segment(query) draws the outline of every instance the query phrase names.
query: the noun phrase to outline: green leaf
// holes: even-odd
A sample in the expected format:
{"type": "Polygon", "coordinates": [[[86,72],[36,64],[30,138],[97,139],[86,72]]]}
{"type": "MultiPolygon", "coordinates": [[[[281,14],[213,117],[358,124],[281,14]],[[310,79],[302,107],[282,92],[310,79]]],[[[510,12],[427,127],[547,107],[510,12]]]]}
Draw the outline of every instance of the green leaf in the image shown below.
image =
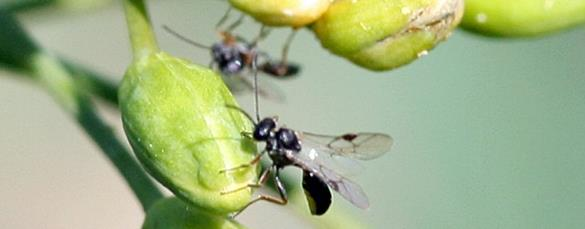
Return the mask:
{"type": "Polygon", "coordinates": [[[35,43],[26,33],[10,13],[0,9],[0,30],[3,33],[0,37],[0,64],[19,71],[29,70],[31,67],[31,63],[33,56],[41,51],[39,47],[35,43]]]}

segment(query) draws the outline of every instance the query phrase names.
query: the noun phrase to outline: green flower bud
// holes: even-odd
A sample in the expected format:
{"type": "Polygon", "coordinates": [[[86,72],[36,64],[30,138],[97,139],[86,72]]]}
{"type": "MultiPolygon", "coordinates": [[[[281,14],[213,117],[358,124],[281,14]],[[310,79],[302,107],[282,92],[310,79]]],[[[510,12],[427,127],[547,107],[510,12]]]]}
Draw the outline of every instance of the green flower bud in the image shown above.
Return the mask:
{"type": "Polygon", "coordinates": [[[145,229],[243,229],[245,228],[234,220],[228,219],[224,216],[211,214],[196,208],[176,198],[168,198],[157,201],[148,211],[142,228],[145,229]]]}
{"type": "Polygon", "coordinates": [[[466,0],[465,13],[462,23],[462,27],[468,30],[486,35],[497,36],[529,36],[538,35],[555,31],[576,25],[585,22],[585,0],[516,0],[512,1],[504,0],[466,0]]]}
{"type": "Polygon", "coordinates": [[[462,14],[463,6],[462,0],[350,0],[338,0],[333,3],[326,12],[314,25],[313,30],[323,46],[336,55],[342,56],[363,67],[373,70],[379,71],[392,69],[406,64],[425,54],[439,42],[447,38],[451,32],[459,22],[462,14]]]}
{"type": "Polygon", "coordinates": [[[325,12],[333,0],[229,0],[230,4],[234,7],[248,14],[260,22],[270,26],[289,26],[295,28],[301,27],[314,22],[316,20],[325,12]]]}
{"type": "Polygon", "coordinates": [[[119,90],[119,100],[125,132],[137,156],[149,173],[179,197],[193,205],[218,213],[226,213],[239,210],[251,200],[251,190],[247,189],[224,195],[219,193],[255,182],[257,175],[257,168],[244,169],[228,173],[220,173],[221,170],[238,166],[252,160],[256,151],[254,142],[241,136],[241,131],[252,131],[251,123],[242,113],[232,108],[225,107],[227,104],[236,105],[236,101],[219,76],[214,71],[159,52],[146,55],[136,61],[129,67],[119,90]]]}

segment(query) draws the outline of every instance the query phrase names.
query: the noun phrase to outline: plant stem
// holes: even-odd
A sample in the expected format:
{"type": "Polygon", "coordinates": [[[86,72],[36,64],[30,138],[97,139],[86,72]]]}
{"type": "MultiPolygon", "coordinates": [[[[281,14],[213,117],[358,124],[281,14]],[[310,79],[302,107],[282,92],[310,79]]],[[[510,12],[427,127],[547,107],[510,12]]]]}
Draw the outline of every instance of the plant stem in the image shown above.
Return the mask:
{"type": "Polygon", "coordinates": [[[116,84],[110,81],[104,76],[96,72],[85,67],[63,59],[64,58],[59,58],[61,62],[68,71],[71,72],[73,77],[75,77],[79,85],[82,90],[87,91],[108,103],[108,104],[113,106],[117,108],[118,103],[117,94],[118,88],[116,84]]]}
{"type": "Polygon", "coordinates": [[[0,4],[0,7],[7,11],[12,12],[25,10],[37,7],[50,5],[50,4],[55,2],[55,0],[16,0],[14,1],[10,1],[3,3],[0,4]]]}
{"type": "Polygon", "coordinates": [[[118,139],[112,130],[98,115],[88,96],[80,91],[76,82],[68,70],[55,58],[43,52],[38,52],[33,59],[33,73],[36,77],[37,81],[57,100],[68,113],[72,115],[85,131],[96,143],[118,170],[128,183],[141,203],[144,210],[146,210],[157,200],[164,197],[158,189],[118,139]]]}
{"type": "Polygon", "coordinates": [[[151,26],[148,14],[146,11],[145,4],[143,0],[123,0],[123,3],[128,27],[129,31],[134,60],[139,60],[141,58],[159,50],[154,33],[151,26]]]}
{"type": "Polygon", "coordinates": [[[62,107],[66,112],[73,116],[83,129],[102,150],[122,175],[146,211],[155,201],[163,197],[160,191],[121,142],[117,138],[111,129],[99,116],[85,91],[76,79],[75,72],[71,71],[58,60],[44,51],[36,45],[15,19],[10,14],[0,10],[0,31],[6,31],[5,36],[0,36],[0,63],[20,72],[24,72],[37,83],[44,87],[62,107]]]}

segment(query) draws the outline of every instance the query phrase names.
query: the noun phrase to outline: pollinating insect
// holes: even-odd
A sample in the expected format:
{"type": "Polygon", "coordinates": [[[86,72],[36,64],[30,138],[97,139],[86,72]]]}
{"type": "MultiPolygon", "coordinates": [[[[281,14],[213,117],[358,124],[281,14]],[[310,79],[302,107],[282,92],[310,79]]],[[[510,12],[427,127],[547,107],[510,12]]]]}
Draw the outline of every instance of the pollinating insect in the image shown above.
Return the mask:
{"type": "MultiPolygon", "coordinates": [[[[216,29],[222,40],[210,46],[201,44],[186,37],[166,26],[162,27],[170,34],[196,47],[209,50],[212,58],[210,67],[218,70],[225,78],[227,84],[236,91],[241,88],[241,85],[248,89],[253,89],[252,80],[248,77],[243,76],[244,70],[251,69],[252,60],[258,55],[263,61],[257,69],[267,75],[280,79],[287,79],[296,76],[300,70],[300,65],[287,62],[287,55],[290,43],[294,34],[291,34],[284,47],[281,60],[274,60],[265,52],[257,50],[257,43],[268,35],[269,29],[263,26],[258,35],[252,42],[248,41],[244,38],[231,33],[234,29],[242,23],[244,16],[243,14],[233,23],[225,29],[219,29],[225,22],[230,14],[231,9],[230,7],[226,13],[216,25],[216,29]]],[[[270,86],[263,85],[259,90],[260,95],[277,98],[281,96],[268,89],[270,86]]]]}
{"type": "MultiPolygon", "coordinates": [[[[253,133],[243,133],[258,142],[265,142],[265,148],[249,163],[220,171],[224,173],[242,169],[256,165],[264,154],[268,154],[273,164],[263,171],[257,183],[250,184],[227,191],[221,193],[228,194],[249,188],[260,187],[267,181],[270,173],[275,173],[273,177],[279,197],[261,195],[242,208],[236,215],[255,202],[263,200],[282,205],[287,204],[288,200],[286,189],[280,179],[280,171],[287,166],[294,166],[300,168],[303,172],[303,178],[302,183],[311,213],[315,215],[322,215],[328,210],[331,204],[331,188],[357,207],[364,209],[369,207],[369,200],[359,185],[348,179],[332,168],[335,158],[340,157],[362,160],[368,160],[377,158],[389,151],[393,143],[393,139],[388,135],[380,133],[350,133],[338,135],[324,135],[298,131],[280,126],[276,117],[260,118],[258,110],[258,92],[255,96],[256,122],[245,112],[236,107],[228,107],[239,110],[247,116],[254,125],[253,133]]],[[[254,73],[254,82],[257,83],[257,75],[254,73]]],[[[253,69],[255,69],[255,60],[253,60],[253,69]]]]}

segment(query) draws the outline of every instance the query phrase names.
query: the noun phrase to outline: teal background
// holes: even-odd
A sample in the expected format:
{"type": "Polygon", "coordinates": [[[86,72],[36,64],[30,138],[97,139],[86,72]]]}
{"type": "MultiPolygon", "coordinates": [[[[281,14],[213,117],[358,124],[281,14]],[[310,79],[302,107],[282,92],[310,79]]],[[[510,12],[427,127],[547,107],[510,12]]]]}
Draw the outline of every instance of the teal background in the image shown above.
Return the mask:
{"type": "MultiPolygon", "coordinates": [[[[493,39],[459,31],[420,60],[392,72],[376,73],[362,69],[323,50],[310,31],[300,31],[292,46],[290,59],[303,65],[302,75],[296,79],[281,81],[262,78],[264,82],[280,89],[288,97],[285,103],[261,100],[261,115],[277,115],[288,127],[327,134],[354,131],[385,132],[395,137],[395,145],[391,152],[379,159],[363,163],[366,169],[354,178],[368,194],[372,206],[367,212],[354,208],[339,196],[335,196],[334,205],[342,207],[374,228],[582,228],[585,223],[585,61],[585,29],[581,28],[534,39],[493,39]]],[[[0,224],[10,228],[138,228],[142,220],[141,209],[116,172],[71,120],[42,92],[25,81],[13,79],[8,72],[0,71],[0,181],[0,224]]],[[[27,12],[18,17],[45,47],[112,75],[118,81],[131,60],[122,9],[115,4],[103,9],[81,13],[46,10],[27,12]]],[[[218,39],[212,27],[227,7],[224,1],[152,1],[150,9],[162,49],[205,65],[209,62],[208,53],[190,46],[163,32],[161,26],[165,24],[198,41],[209,44],[218,39]]],[[[284,229],[307,226],[300,217],[281,207],[258,203],[242,216],[241,221],[252,228],[270,228],[279,222],[284,229]]],[[[282,28],[274,31],[261,47],[277,56],[288,31],[282,28]]],[[[258,27],[249,20],[238,32],[248,37],[256,35],[258,27]]],[[[118,113],[104,105],[103,111],[121,131],[118,113]]],[[[237,97],[244,107],[251,111],[251,93],[237,97]]],[[[294,174],[296,169],[286,169],[294,174]]]]}

